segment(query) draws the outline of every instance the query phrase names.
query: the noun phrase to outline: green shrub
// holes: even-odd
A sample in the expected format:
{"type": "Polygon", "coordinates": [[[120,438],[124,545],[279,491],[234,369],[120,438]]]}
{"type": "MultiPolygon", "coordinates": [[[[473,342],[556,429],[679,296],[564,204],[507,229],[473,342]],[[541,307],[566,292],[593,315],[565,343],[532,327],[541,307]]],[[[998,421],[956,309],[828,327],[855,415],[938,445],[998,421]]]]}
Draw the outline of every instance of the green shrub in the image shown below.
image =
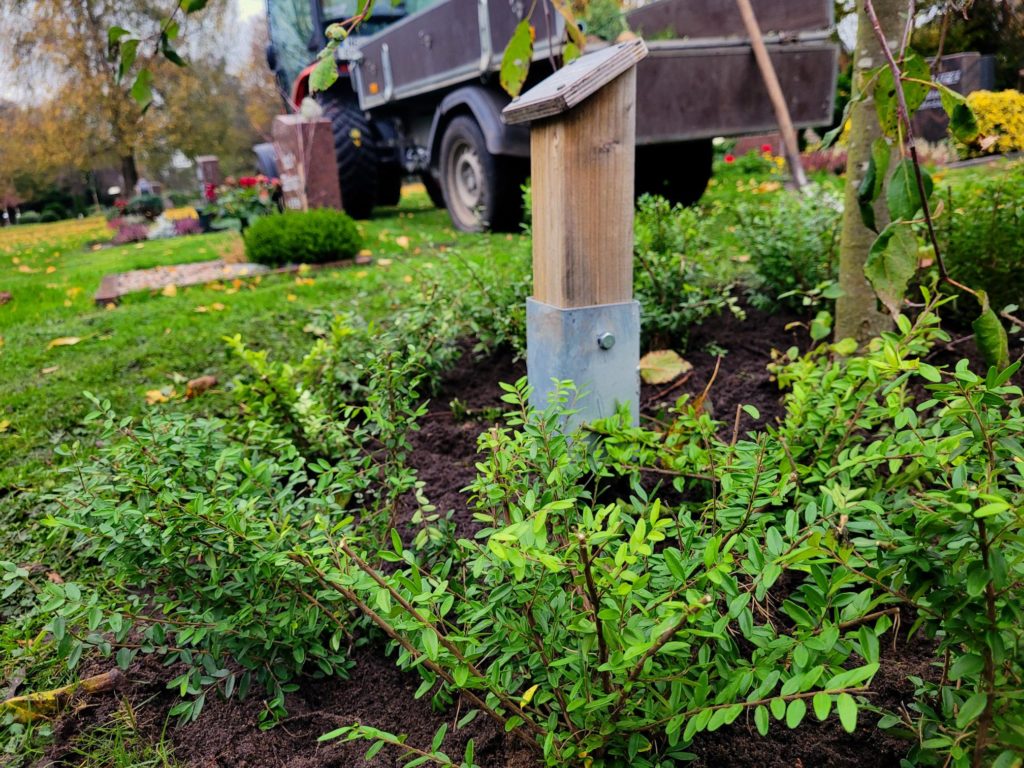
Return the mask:
{"type": "Polygon", "coordinates": [[[49,204],[42,211],[41,221],[46,222],[52,222],[66,219],[70,216],[69,212],[64,206],[57,204],[49,204]]]}
{"type": "Polygon", "coordinates": [[[164,206],[162,198],[157,195],[138,195],[130,200],[125,208],[124,213],[130,215],[138,215],[150,220],[154,219],[164,211],[164,206]]]}
{"type": "MultiPolygon", "coordinates": [[[[1009,171],[947,193],[946,214],[938,219],[939,239],[950,275],[962,284],[986,290],[991,304],[997,311],[1009,304],[1024,305],[1024,283],[1021,279],[1024,268],[1024,164],[1018,163],[1009,171]]],[[[971,317],[977,315],[977,304],[969,296],[958,301],[958,310],[971,317]]]]}
{"type": "Polygon", "coordinates": [[[171,203],[176,207],[182,207],[191,204],[200,196],[196,193],[179,192],[175,191],[169,193],[168,197],[171,203]]]}
{"type": "Polygon", "coordinates": [[[42,217],[40,213],[33,211],[27,211],[20,214],[18,221],[19,224],[32,224],[41,223],[42,217]]]}
{"type": "Polygon", "coordinates": [[[780,193],[766,206],[754,203],[740,203],[734,211],[740,223],[735,234],[748,251],[757,273],[754,302],[758,306],[773,306],[778,301],[795,308],[801,304],[801,294],[814,291],[837,278],[838,248],[842,211],[840,200],[822,190],[812,195],[780,193]]]}
{"type": "Polygon", "coordinates": [[[325,263],[353,257],[362,248],[362,238],[354,221],[343,212],[330,209],[317,209],[300,213],[290,212],[279,215],[269,215],[258,218],[245,232],[245,244],[247,256],[250,261],[271,266],[279,266],[291,263],[325,263]]]}
{"type": "Polygon", "coordinates": [[[698,209],[675,205],[658,196],[644,195],[639,199],[635,219],[634,294],[642,306],[643,316],[642,330],[646,347],[670,347],[685,349],[689,328],[726,310],[742,314],[732,294],[733,287],[731,262],[720,258],[714,249],[716,220],[708,218],[698,209]]]}

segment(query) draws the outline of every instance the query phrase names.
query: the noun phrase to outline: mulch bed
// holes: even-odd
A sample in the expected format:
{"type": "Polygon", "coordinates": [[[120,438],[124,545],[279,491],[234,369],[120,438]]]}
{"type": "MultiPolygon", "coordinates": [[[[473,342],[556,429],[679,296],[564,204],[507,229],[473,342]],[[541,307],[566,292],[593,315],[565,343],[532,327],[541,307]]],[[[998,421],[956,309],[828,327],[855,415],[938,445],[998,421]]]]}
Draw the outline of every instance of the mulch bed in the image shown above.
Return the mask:
{"type": "MultiPolygon", "coordinates": [[[[354,651],[356,665],[349,680],[302,679],[299,691],[287,696],[288,719],[270,731],[259,730],[257,719],[262,706],[256,694],[243,702],[208,699],[199,722],[177,729],[172,724],[165,730],[181,763],[199,768],[341,768],[400,765],[397,752],[385,749],[368,764],[362,759],[369,743],[316,742],[319,735],[354,721],[409,735],[408,742],[424,748],[443,721],[452,726],[465,711],[433,712],[428,699],[414,700],[420,677],[397,670],[380,647],[370,645],[354,651]]],[[[425,485],[426,494],[440,511],[453,510],[456,524],[473,528],[466,496],[458,492],[475,478],[476,438],[487,425],[479,420],[456,419],[449,404],[456,398],[470,414],[501,406],[499,381],[512,382],[525,374],[525,366],[504,353],[476,362],[468,352],[444,380],[419,431],[412,435],[412,461],[425,485]]],[[[795,317],[752,312],[745,323],[728,316],[707,322],[691,338],[693,375],[669,394],[664,387],[643,387],[642,403],[655,410],[682,394],[702,393],[714,371],[717,358],[702,350],[711,343],[726,349],[710,394],[715,414],[731,428],[738,405],[749,403],[759,408],[762,424],[781,414],[778,388],[765,368],[772,350],[803,343],[807,334],[785,328],[795,317]]],[[[867,726],[851,737],[833,717],[821,724],[810,716],[796,732],[776,723],[766,739],[758,735],[751,720],[740,719],[732,725],[698,737],[690,750],[698,756],[693,766],[881,768],[898,766],[910,745],[867,726]]],[[[118,709],[120,696],[131,699],[142,735],[159,739],[175,697],[163,685],[176,673],[151,658],[136,661],[117,695],[99,697],[64,717],[55,727],[55,743],[42,765],[78,765],[71,753],[76,732],[104,722],[118,709]]],[[[914,696],[907,675],[934,676],[932,647],[925,641],[899,636],[885,645],[882,668],[873,686],[873,703],[897,711],[914,696]]],[[[461,731],[449,733],[444,749],[457,761],[468,738],[474,738],[478,763],[489,768],[537,766],[528,751],[481,716],[461,731]]],[[[743,414],[742,432],[760,426],[743,414]]],[[[99,661],[85,673],[105,671],[99,661]]],[[[862,726],[872,716],[862,711],[862,726]]],[[[904,616],[903,628],[913,622],[904,616]]]]}

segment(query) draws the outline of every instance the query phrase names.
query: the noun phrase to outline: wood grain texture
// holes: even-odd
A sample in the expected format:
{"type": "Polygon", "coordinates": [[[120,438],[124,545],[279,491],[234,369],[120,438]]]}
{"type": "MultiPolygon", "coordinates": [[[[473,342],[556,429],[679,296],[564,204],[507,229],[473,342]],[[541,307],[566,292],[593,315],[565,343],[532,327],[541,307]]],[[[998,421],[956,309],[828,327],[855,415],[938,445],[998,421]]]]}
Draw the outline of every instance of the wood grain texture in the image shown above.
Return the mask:
{"type": "Polygon", "coordinates": [[[534,298],[551,305],[564,308],[631,301],[632,293],[633,204],[635,141],[636,72],[633,66],[572,111],[532,124],[531,141],[533,205],[533,242],[534,298]]]}
{"type": "Polygon", "coordinates": [[[513,101],[502,111],[503,120],[508,124],[516,124],[554,116],[570,110],[639,62],[648,54],[643,40],[637,38],[603,48],[587,54],[559,70],[513,101]]]}

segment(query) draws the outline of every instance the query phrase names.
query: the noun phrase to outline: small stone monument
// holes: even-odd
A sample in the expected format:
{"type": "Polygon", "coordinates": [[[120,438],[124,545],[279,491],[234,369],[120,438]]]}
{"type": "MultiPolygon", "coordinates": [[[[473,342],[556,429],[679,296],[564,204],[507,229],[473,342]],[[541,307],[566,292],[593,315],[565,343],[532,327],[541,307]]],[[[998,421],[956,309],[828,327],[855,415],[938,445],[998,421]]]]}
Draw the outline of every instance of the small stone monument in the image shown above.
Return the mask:
{"type": "Polygon", "coordinates": [[[634,423],[639,422],[639,377],[640,315],[632,284],[635,139],[636,64],[648,54],[643,40],[634,39],[598,50],[567,65],[512,102],[502,112],[507,124],[531,122],[534,296],[527,301],[527,366],[534,407],[544,407],[555,388],[554,380],[573,380],[583,396],[575,406],[579,411],[566,427],[612,415],[620,404],[628,404],[634,423]]]}
{"type": "Polygon", "coordinates": [[[275,118],[273,124],[273,139],[285,208],[302,211],[324,207],[340,209],[342,205],[341,193],[334,150],[334,142],[330,119],[322,118],[310,118],[299,115],[282,115],[275,118]]]}
{"type": "Polygon", "coordinates": [[[220,172],[218,156],[213,155],[203,155],[196,158],[198,180],[201,187],[209,183],[215,187],[220,185],[223,180],[220,172]]]}

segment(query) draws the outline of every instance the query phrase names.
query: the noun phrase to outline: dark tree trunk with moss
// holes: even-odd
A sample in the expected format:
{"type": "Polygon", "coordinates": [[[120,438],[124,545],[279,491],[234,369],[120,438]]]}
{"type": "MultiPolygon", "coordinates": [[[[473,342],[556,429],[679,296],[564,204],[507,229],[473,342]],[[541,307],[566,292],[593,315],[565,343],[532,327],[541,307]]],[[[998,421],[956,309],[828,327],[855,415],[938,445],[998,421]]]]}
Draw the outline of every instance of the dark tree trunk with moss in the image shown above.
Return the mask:
{"type": "MultiPolygon", "coordinates": [[[[843,292],[836,305],[835,335],[837,339],[851,337],[864,342],[890,327],[893,322],[888,314],[879,310],[875,294],[864,274],[864,265],[877,234],[863,224],[858,204],[857,191],[867,169],[873,142],[882,135],[873,100],[870,95],[851,109],[844,210],[839,259],[840,286],[843,292]]],[[[885,63],[881,49],[865,13],[863,0],[857,0],[858,27],[854,63],[854,94],[859,93],[868,83],[871,70],[885,63]]],[[[894,51],[898,51],[906,20],[907,0],[874,0],[874,9],[894,51]]],[[[879,231],[889,222],[884,193],[875,202],[875,218],[879,231]]]]}

